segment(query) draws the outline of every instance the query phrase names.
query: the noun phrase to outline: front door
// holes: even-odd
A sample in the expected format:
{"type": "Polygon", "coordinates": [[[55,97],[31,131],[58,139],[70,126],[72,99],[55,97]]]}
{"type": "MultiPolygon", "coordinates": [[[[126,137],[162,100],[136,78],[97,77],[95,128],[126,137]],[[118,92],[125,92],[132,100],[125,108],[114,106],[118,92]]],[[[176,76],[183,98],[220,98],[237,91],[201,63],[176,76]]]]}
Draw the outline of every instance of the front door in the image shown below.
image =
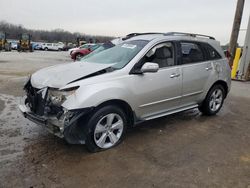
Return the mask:
{"type": "Polygon", "coordinates": [[[154,117],[158,116],[179,107],[180,103],[181,96],[182,76],[180,68],[176,66],[175,55],[175,50],[174,45],[170,42],[166,42],[157,45],[150,50],[142,59],[144,62],[151,62],[156,63],[160,66],[158,72],[154,73],[146,73],[135,75],[131,75],[133,83],[132,83],[137,105],[137,115],[144,119],[150,119],[154,117]]]}

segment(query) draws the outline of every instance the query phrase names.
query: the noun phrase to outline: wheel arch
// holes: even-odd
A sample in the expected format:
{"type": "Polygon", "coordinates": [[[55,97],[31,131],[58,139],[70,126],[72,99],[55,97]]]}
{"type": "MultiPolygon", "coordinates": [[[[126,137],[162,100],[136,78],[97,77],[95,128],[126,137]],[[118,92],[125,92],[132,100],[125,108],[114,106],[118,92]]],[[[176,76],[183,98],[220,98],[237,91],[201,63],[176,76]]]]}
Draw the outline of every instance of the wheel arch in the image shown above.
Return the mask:
{"type": "Polygon", "coordinates": [[[208,92],[212,89],[211,88],[215,86],[215,85],[219,85],[223,86],[223,89],[224,87],[226,94],[225,92],[225,97],[226,99],[229,89],[228,85],[225,81],[221,80],[219,80],[215,82],[210,88],[208,92]]]}
{"type": "Polygon", "coordinates": [[[85,134],[87,131],[85,126],[82,126],[82,123],[79,123],[79,121],[87,121],[88,118],[95,112],[103,107],[110,105],[115,105],[122,109],[124,112],[127,118],[128,122],[128,127],[132,127],[134,124],[135,117],[131,107],[127,102],[119,99],[113,99],[104,102],[95,107],[85,114],[79,117],[79,119],[65,129],[64,134],[65,139],[68,143],[75,144],[80,144],[85,143],[86,139],[86,134],[85,134]]]}
{"type": "Polygon", "coordinates": [[[80,55],[82,57],[86,56],[81,52],[76,52],[74,55],[74,59],[76,60],[78,55],[80,55]]]}
{"type": "Polygon", "coordinates": [[[229,87],[226,81],[222,80],[218,80],[216,81],[207,88],[207,89],[202,96],[202,98],[198,104],[199,106],[202,105],[202,104],[206,98],[209,93],[210,90],[216,85],[221,85],[225,90],[225,99],[227,96],[229,91],[229,87]]]}
{"type": "Polygon", "coordinates": [[[105,106],[110,105],[115,105],[122,109],[126,115],[128,119],[127,118],[128,122],[128,126],[133,126],[135,122],[136,118],[135,119],[135,114],[131,107],[126,101],[119,99],[113,99],[111,100],[110,100],[103,102],[97,106],[96,107],[97,110],[105,106]]]}

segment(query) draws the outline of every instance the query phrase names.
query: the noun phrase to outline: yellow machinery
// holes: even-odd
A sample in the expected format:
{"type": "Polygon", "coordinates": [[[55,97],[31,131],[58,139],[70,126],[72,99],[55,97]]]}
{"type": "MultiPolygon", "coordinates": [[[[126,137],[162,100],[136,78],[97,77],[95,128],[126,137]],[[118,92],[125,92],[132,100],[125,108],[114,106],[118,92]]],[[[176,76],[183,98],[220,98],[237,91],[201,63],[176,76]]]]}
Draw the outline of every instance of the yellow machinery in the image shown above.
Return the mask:
{"type": "Polygon", "coordinates": [[[3,50],[7,51],[11,51],[11,44],[7,42],[6,35],[6,33],[2,32],[0,32],[0,51],[3,50]]]}
{"type": "Polygon", "coordinates": [[[240,59],[241,58],[242,50],[241,48],[237,48],[234,60],[232,69],[231,74],[231,78],[234,79],[236,78],[238,68],[240,59]]]}
{"type": "Polygon", "coordinates": [[[32,52],[33,51],[31,41],[31,35],[26,33],[22,34],[21,34],[19,38],[18,48],[17,46],[17,48],[19,52],[22,51],[28,51],[32,52]]]}

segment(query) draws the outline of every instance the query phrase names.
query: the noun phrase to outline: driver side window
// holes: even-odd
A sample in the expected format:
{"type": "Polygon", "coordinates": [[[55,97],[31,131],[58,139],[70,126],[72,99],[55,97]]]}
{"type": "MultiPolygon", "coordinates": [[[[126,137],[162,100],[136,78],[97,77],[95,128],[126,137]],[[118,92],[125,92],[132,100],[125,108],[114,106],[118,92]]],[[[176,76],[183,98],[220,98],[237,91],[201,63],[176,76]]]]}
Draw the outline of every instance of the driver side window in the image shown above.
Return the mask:
{"type": "Polygon", "coordinates": [[[159,65],[159,68],[163,68],[171,66],[175,65],[174,64],[174,49],[172,43],[168,42],[164,43],[162,43],[157,45],[149,51],[146,55],[147,56],[153,59],[150,61],[156,63],[159,65]]]}
{"type": "Polygon", "coordinates": [[[159,68],[163,68],[176,65],[175,64],[174,57],[174,47],[172,43],[170,42],[166,42],[158,44],[155,46],[150,50],[147,53],[140,61],[137,66],[140,67],[145,63],[148,62],[157,63],[159,66],[159,68]]]}

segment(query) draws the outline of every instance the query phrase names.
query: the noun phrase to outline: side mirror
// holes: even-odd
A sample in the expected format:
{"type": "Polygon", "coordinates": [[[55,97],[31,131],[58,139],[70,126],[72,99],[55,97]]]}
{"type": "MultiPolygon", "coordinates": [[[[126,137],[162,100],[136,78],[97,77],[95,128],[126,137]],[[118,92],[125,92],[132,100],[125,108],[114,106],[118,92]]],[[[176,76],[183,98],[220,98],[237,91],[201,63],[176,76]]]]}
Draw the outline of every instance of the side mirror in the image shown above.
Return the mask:
{"type": "Polygon", "coordinates": [[[159,65],[157,63],[147,62],[142,66],[141,71],[143,73],[148,73],[146,72],[151,73],[149,72],[153,73],[158,71],[159,69],[159,65]]]}

